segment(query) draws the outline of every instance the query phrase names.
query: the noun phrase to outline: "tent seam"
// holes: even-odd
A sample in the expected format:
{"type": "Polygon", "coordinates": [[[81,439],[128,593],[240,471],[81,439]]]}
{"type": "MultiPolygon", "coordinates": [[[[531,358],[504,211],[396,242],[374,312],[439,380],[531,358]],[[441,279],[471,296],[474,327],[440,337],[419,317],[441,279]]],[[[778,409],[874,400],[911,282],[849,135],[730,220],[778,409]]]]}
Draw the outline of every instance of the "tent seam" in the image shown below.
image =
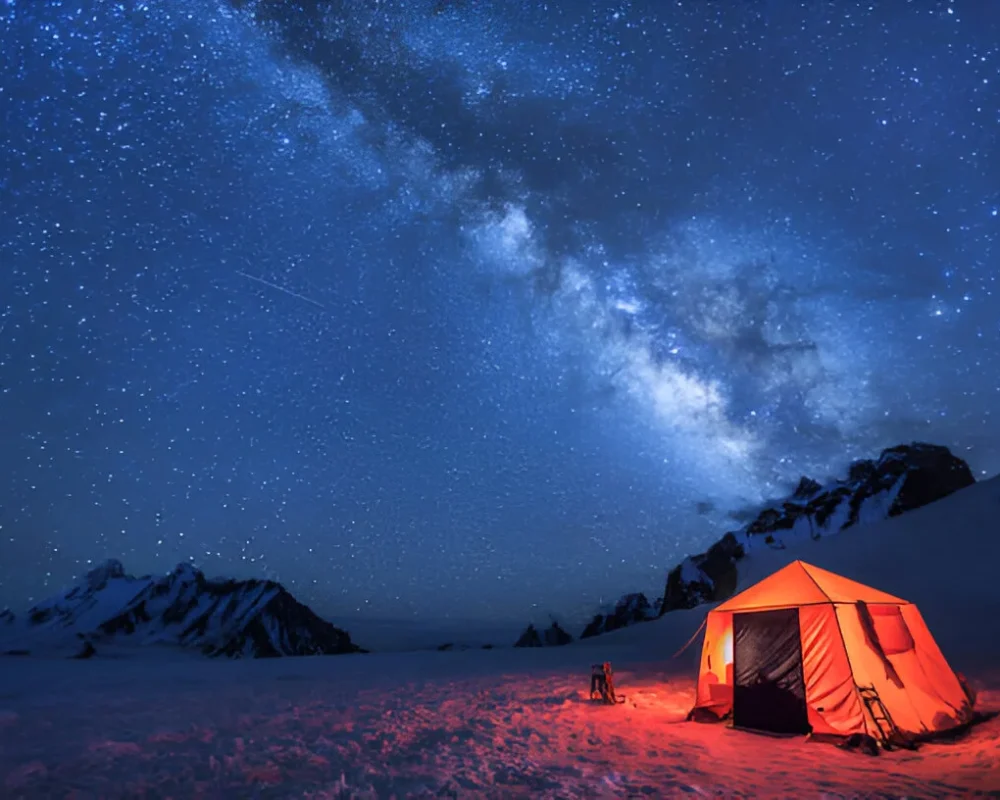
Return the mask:
{"type": "MultiPolygon", "coordinates": [[[[810,569],[820,569],[820,571],[830,572],[816,567],[800,560],[792,563],[798,563],[802,569],[817,587],[824,596],[830,597],[823,587],[813,575],[810,569]]],[[[874,601],[868,604],[877,605],[902,605],[911,604],[911,602],[888,594],[879,590],[874,590],[889,597],[894,597],[896,602],[874,601]]],[[[846,579],[857,584],[859,583],[850,579],[846,579]]],[[[838,602],[831,599],[831,602],[838,602]]],[[[836,576],[842,578],[845,576],[836,576]]],[[[874,587],[865,587],[871,589],[874,587]]],[[[864,586],[864,584],[858,584],[864,586]]]]}
{"type": "MultiPolygon", "coordinates": [[[[710,613],[717,611],[721,613],[751,613],[758,611],[788,608],[808,607],[821,605],[850,606],[854,605],[854,601],[839,601],[828,599],[827,600],[810,602],[796,603],[786,603],[774,605],[724,608],[722,604],[709,612],[710,613]]],[[[887,605],[899,607],[914,604],[909,601],[901,601],[896,603],[875,603],[872,605],[887,605]]]]}
{"type": "Polygon", "coordinates": [[[827,598],[830,602],[834,602],[830,596],[806,567],[806,564],[799,559],[797,562],[802,570],[814,584],[823,596],[827,598]]]}

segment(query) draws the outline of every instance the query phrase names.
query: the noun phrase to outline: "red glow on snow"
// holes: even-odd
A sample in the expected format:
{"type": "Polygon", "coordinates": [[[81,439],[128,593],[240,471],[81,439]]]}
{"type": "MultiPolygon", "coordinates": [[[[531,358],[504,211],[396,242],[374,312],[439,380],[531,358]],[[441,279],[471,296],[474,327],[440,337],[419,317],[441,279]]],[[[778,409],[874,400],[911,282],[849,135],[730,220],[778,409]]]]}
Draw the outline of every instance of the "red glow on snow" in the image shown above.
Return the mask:
{"type": "MultiPolygon", "coordinates": [[[[917,752],[886,752],[876,759],[800,738],[777,739],[730,729],[724,725],[683,722],[695,699],[695,683],[687,666],[666,662],[616,666],[617,685],[627,702],[613,707],[588,701],[589,671],[566,666],[571,647],[564,653],[480,653],[384,655],[359,658],[305,659],[291,663],[214,664],[193,673],[190,661],[138,670],[134,664],[107,662],[87,674],[60,663],[38,662],[26,673],[4,672],[6,699],[0,717],[0,794],[12,797],[69,796],[75,791],[90,796],[240,797],[263,791],[285,796],[374,798],[389,796],[547,797],[705,796],[816,797],[818,785],[830,796],[955,796],[974,791],[1000,791],[1000,718],[976,727],[958,742],[927,744],[917,752]]],[[[982,710],[1000,710],[1000,673],[975,678],[982,710]]],[[[720,638],[719,656],[724,669],[728,648],[720,638]]],[[[586,668],[590,653],[575,654],[586,668]]]]}

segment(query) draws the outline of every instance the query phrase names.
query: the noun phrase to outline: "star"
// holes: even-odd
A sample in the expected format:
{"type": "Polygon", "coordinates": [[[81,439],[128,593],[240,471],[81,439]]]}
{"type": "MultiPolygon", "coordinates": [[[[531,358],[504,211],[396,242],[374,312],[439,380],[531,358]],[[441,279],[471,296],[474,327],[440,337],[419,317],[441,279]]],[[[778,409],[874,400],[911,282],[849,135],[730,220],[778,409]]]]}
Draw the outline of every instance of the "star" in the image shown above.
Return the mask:
{"type": "Polygon", "coordinates": [[[139,574],[194,561],[210,574],[274,578],[329,618],[525,620],[536,610],[586,618],[600,599],[638,590],[658,594],[665,570],[737,526],[732,512],[791,491],[803,473],[822,481],[886,447],[918,438],[948,445],[982,475],[1000,469],[994,402],[1000,359],[996,274],[1000,131],[995,117],[1000,20],[979,4],[955,4],[929,14],[873,3],[804,4],[522,3],[502,11],[490,3],[253,2],[204,0],[83,6],[5,1],[0,14],[0,204],[0,417],[8,434],[0,451],[0,606],[23,607],[112,556],[139,574]]]}

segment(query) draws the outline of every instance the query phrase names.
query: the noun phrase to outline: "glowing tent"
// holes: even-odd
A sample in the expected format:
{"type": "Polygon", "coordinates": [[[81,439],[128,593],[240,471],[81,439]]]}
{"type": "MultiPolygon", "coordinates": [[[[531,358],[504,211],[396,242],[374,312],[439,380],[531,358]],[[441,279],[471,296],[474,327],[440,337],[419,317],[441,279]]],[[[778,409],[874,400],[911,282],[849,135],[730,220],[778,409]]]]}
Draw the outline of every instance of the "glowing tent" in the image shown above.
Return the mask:
{"type": "Polygon", "coordinates": [[[695,717],[723,718],[732,713],[733,726],[776,733],[867,734],[884,741],[887,716],[899,731],[916,737],[937,733],[965,724],[972,719],[972,703],[962,682],[949,666],[916,606],[906,601],[798,560],[709,611],[698,678],[695,717]]]}

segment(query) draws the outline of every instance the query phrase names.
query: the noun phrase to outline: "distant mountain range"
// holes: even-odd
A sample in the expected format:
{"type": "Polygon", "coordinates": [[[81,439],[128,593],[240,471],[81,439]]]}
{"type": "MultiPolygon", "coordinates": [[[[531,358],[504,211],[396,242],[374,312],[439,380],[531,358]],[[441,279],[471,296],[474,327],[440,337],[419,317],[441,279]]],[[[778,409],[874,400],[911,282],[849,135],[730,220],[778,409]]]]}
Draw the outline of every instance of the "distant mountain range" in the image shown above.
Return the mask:
{"type": "MultiPolygon", "coordinates": [[[[890,518],[934,502],[976,482],[968,464],[943,446],[917,442],[884,449],[877,459],[856,461],[850,466],[846,477],[824,485],[804,476],[791,496],[766,504],[746,526],[727,533],[705,552],[687,557],[669,572],[663,596],[653,604],[641,593],[625,594],[611,612],[597,613],[580,635],[586,639],[671,612],[725,599],[735,592],[738,580],[738,564],[750,548],[759,546],[783,549],[793,542],[828,536],[848,528],[890,518]]],[[[521,640],[536,642],[533,646],[567,643],[563,640],[547,642],[545,637],[530,637],[527,629],[521,640]]]]}
{"type": "MultiPolygon", "coordinates": [[[[110,560],[89,572],[77,586],[30,609],[25,620],[19,620],[8,610],[0,611],[0,653],[23,653],[54,649],[86,658],[100,651],[101,646],[123,644],[180,646],[211,656],[252,658],[363,652],[347,634],[295,599],[281,584],[268,580],[207,579],[198,569],[183,563],[165,577],[128,576],[119,560],[110,560]]],[[[749,549],[759,546],[782,549],[794,541],[832,535],[847,528],[886,519],[929,504],[976,482],[968,464],[940,445],[913,443],[883,450],[877,459],[854,462],[845,478],[823,485],[804,476],[791,496],[765,505],[747,525],[726,534],[705,552],[687,557],[669,572],[663,596],[652,603],[640,592],[625,594],[613,609],[597,612],[579,636],[590,638],[667,613],[725,599],[737,589],[739,563],[749,549]]],[[[561,646],[574,640],[556,621],[541,631],[531,624],[513,645],[517,647],[561,646]]],[[[452,641],[439,650],[466,650],[470,645],[452,641]]]]}
{"type": "Polygon", "coordinates": [[[183,563],[164,577],[134,577],[127,574],[119,561],[111,559],[89,572],[77,586],[30,609],[25,620],[17,620],[9,610],[0,613],[0,634],[18,646],[0,645],[0,651],[18,653],[74,647],[76,657],[88,657],[109,644],[170,645],[197,650],[206,655],[240,658],[341,654],[361,651],[346,632],[323,619],[293,597],[281,584],[268,580],[207,579],[198,569],[183,563]]]}

